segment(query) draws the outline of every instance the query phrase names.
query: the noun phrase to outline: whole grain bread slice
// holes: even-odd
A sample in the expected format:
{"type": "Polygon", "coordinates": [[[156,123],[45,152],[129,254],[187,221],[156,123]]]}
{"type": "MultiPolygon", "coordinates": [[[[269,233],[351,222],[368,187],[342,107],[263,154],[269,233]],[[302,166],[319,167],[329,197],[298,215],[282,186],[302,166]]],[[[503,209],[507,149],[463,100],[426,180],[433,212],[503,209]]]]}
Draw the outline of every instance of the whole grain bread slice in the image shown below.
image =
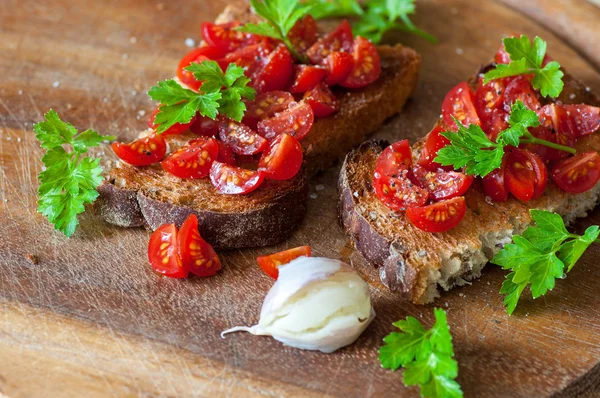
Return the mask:
{"type": "MultiPolygon", "coordinates": [[[[475,183],[466,195],[467,209],[465,217],[457,227],[445,233],[427,233],[417,228],[409,222],[404,213],[396,213],[380,202],[375,195],[371,184],[377,159],[382,150],[389,144],[384,141],[368,141],[347,155],[339,176],[339,211],[341,223],[364,258],[379,269],[380,280],[392,290],[400,292],[413,303],[424,304],[431,302],[439,295],[438,286],[448,290],[480,276],[481,270],[501,247],[512,240],[513,234],[520,234],[531,223],[529,209],[533,208],[553,211],[561,215],[567,223],[584,216],[594,208],[600,197],[600,183],[587,192],[575,195],[561,191],[551,180],[543,197],[526,203],[511,198],[505,203],[493,202],[484,196],[480,186],[475,183]]],[[[564,103],[583,103],[599,106],[600,99],[586,89],[584,85],[566,73],[564,90],[558,100],[564,103]]],[[[577,147],[587,150],[600,150],[600,133],[596,133],[578,141],[577,147]]],[[[426,136],[413,146],[413,156],[417,158],[425,142],[426,136]]],[[[479,74],[488,69],[489,65],[482,68],[470,81],[473,86],[479,74]]]]}
{"type": "MultiPolygon", "coordinates": [[[[208,179],[184,180],[171,176],[158,165],[135,167],[120,162],[110,171],[108,179],[99,189],[100,195],[97,205],[101,215],[107,222],[124,227],[145,226],[154,229],[165,223],[181,224],[190,213],[198,215],[200,232],[207,241],[220,249],[263,246],[274,244],[288,238],[300,224],[306,212],[308,188],[308,179],[319,171],[327,168],[381,127],[384,121],[400,111],[416,86],[421,57],[414,50],[400,45],[392,46],[377,46],[381,57],[382,73],[378,80],[365,88],[357,90],[335,90],[340,103],[340,110],[330,117],[316,119],[311,131],[302,141],[305,163],[303,170],[293,179],[286,181],[267,181],[258,190],[246,195],[224,195],[217,193],[208,179]]],[[[248,8],[238,8],[229,6],[217,19],[218,23],[234,20],[251,21],[255,18],[248,8]]],[[[190,137],[167,137],[172,151],[190,137]]]]}

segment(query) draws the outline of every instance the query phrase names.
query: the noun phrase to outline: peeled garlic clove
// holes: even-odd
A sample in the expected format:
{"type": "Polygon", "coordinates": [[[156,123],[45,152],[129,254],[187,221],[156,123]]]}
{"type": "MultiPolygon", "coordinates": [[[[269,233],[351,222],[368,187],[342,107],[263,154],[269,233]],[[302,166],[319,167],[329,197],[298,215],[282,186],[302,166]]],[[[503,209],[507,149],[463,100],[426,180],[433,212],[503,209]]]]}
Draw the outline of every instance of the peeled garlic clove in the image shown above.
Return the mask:
{"type": "Polygon", "coordinates": [[[279,268],[279,277],[267,295],[262,307],[259,323],[251,327],[236,327],[226,330],[222,334],[238,331],[244,331],[257,335],[269,335],[287,345],[303,349],[316,350],[329,353],[354,342],[366,328],[375,316],[369,293],[368,286],[353,268],[338,260],[313,257],[301,257],[279,268]]]}

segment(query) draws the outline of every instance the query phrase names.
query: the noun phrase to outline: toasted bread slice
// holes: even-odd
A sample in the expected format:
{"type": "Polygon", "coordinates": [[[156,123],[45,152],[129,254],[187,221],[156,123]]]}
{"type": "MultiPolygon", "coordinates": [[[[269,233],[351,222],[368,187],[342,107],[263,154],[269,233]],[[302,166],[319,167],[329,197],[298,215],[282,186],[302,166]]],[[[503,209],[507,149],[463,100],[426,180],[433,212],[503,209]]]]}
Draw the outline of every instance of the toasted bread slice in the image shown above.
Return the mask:
{"type": "MultiPolygon", "coordinates": [[[[308,177],[330,166],[374,132],[390,117],[401,110],[409,96],[415,90],[420,62],[420,56],[412,49],[398,45],[378,47],[382,65],[382,73],[378,80],[364,89],[356,90],[336,91],[340,104],[340,110],[332,116],[317,119],[307,137],[301,142],[305,153],[305,168],[294,178],[287,181],[267,181],[258,190],[246,195],[224,195],[217,193],[208,179],[184,180],[171,176],[158,165],[143,167],[133,167],[120,162],[110,173],[109,178],[99,189],[100,197],[97,203],[101,214],[107,222],[124,227],[147,226],[154,229],[165,223],[181,224],[189,214],[194,213],[198,216],[201,234],[209,242],[218,248],[239,248],[271,245],[284,240],[290,236],[300,223],[306,212],[308,188],[308,177]]],[[[216,21],[223,22],[235,19],[245,21],[254,18],[247,10],[228,7],[216,21]]],[[[182,144],[189,136],[167,137],[172,150],[182,144]]]]}
{"type": "MultiPolygon", "coordinates": [[[[340,219],[343,226],[353,239],[356,247],[368,262],[378,267],[382,282],[392,290],[400,292],[414,303],[423,304],[431,302],[438,296],[438,285],[447,290],[480,276],[481,270],[500,248],[511,241],[513,234],[520,234],[531,223],[529,209],[533,208],[553,211],[561,215],[567,223],[584,216],[594,208],[600,196],[600,183],[587,192],[575,195],[562,191],[550,180],[543,196],[526,204],[513,198],[503,203],[487,200],[481,189],[475,183],[466,195],[467,213],[459,225],[446,233],[427,233],[417,228],[406,218],[405,214],[392,211],[378,200],[371,185],[374,171],[378,156],[389,143],[381,141],[371,141],[365,143],[346,157],[339,177],[340,219]]],[[[600,100],[568,74],[565,79],[565,88],[559,99],[564,103],[583,103],[599,106],[600,100]]],[[[579,140],[578,145],[587,150],[600,150],[600,133],[596,133],[579,140]]],[[[417,158],[425,142],[425,137],[413,146],[413,155],[417,158]]],[[[477,81],[477,74],[471,80],[471,85],[477,81]]]]}

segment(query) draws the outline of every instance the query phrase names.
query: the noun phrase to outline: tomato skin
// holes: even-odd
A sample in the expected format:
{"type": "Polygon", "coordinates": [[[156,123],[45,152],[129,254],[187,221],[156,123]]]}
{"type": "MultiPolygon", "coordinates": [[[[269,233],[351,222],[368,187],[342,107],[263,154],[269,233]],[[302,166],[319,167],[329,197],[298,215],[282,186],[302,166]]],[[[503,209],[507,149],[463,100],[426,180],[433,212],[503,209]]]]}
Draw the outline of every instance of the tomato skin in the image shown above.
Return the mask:
{"type": "Polygon", "coordinates": [[[195,78],[192,72],[186,70],[184,69],[192,63],[201,63],[206,60],[215,60],[225,56],[225,51],[216,47],[207,46],[196,48],[187,53],[181,60],[178,65],[177,71],[177,75],[181,82],[194,90],[198,91],[202,83],[195,78]]]}
{"type": "Polygon", "coordinates": [[[259,93],[271,91],[283,90],[288,86],[293,76],[293,58],[286,46],[281,44],[267,57],[265,65],[258,69],[252,78],[252,85],[259,93]]]}
{"type": "Polygon", "coordinates": [[[243,155],[253,155],[264,151],[268,146],[268,141],[259,135],[249,127],[241,123],[238,123],[232,120],[225,120],[219,124],[219,138],[231,148],[236,154],[243,155]]]}
{"type": "Polygon", "coordinates": [[[153,133],[145,137],[136,140],[128,144],[113,142],[111,146],[116,155],[122,160],[134,166],[146,166],[158,162],[165,156],[167,148],[166,142],[160,134],[153,133]]]}
{"type": "Polygon", "coordinates": [[[240,48],[234,51],[230,52],[222,58],[216,61],[224,72],[230,63],[233,63],[245,69],[245,75],[250,78],[267,62],[269,54],[271,54],[273,50],[273,46],[266,41],[240,48]]]}
{"type": "Polygon", "coordinates": [[[213,162],[210,173],[210,178],[213,185],[220,194],[247,194],[257,189],[262,183],[265,177],[265,173],[260,170],[255,171],[233,166],[218,162],[213,162]]]}
{"type": "MultiPolygon", "coordinates": [[[[177,135],[187,131],[190,126],[194,124],[197,117],[198,116],[194,116],[189,123],[181,124],[183,123],[177,123],[172,126],[164,132],[160,133],[166,135],[177,135]]],[[[155,131],[159,126],[154,123],[156,117],[160,109],[159,105],[152,113],[149,119],[148,124],[149,128],[155,131]]]]}
{"type": "Polygon", "coordinates": [[[202,178],[207,176],[213,161],[217,159],[219,149],[217,141],[212,138],[203,137],[191,140],[185,145],[174,152],[161,162],[162,167],[171,174],[179,178],[194,179],[202,178]]]}
{"type": "Polygon", "coordinates": [[[572,193],[580,193],[585,192],[594,187],[600,179],[600,155],[596,152],[586,152],[584,153],[578,153],[571,157],[561,160],[554,165],[551,175],[556,184],[564,191],[572,193]]]}
{"type": "Polygon", "coordinates": [[[375,193],[379,200],[392,210],[397,211],[404,211],[408,208],[422,206],[426,204],[429,198],[429,193],[425,190],[412,183],[410,179],[410,171],[406,168],[399,170],[395,176],[381,174],[376,171],[374,174],[373,185],[375,193]]]}
{"type": "Polygon", "coordinates": [[[379,156],[375,169],[375,173],[387,176],[396,176],[404,169],[409,169],[412,165],[412,154],[409,141],[405,139],[394,143],[385,148],[379,156]]]}
{"type": "Polygon", "coordinates": [[[512,105],[518,100],[524,103],[530,110],[538,111],[542,108],[537,93],[531,84],[532,79],[531,75],[521,75],[514,77],[508,79],[510,79],[506,86],[504,97],[504,110],[508,113],[510,113],[512,105]]]}
{"type": "Polygon", "coordinates": [[[233,150],[226,144],[222,141],[217,141],[218,146],[218,150],[217,161],[226,164],[236,166],[236,159],[233,150]]]}
{"type": "Polygon", "coordinates": [[[359,36],[354,39],[353,52],[354,65],[347,77],[338,83],[341,86],[347,88],[361,88],[366,86],[377,80],[381,73],[381,64],[380,57],[374,45],[369,40],[359,36]]]}
{"type": "Polygon", "coordinates": [[[442,104],[442,116],[444,121],[451,131],[457,131],[458,127],[451,116],[453,116],[460,122],[467,127],[471,124],[481,125],[481,123],[473,102],[473,95],[470,88],[466,82],[461,82],[450,90],[447,94],[442,104]]]}
{"type": "Polygon", "coordinates": [[[600,129],[600,107],[591,106],[589,105],[582,104],[578,105],[562,105],[566,113],[566,122],[565,129],[568,129],[573,137],[576,138],[592,134],[600,129]]]}
{"type": "MultiPolygon", "coordinates": [[[[507,52],[503,43],[502,42],[501,46],[495,55],[494,60],[496,64],[509,64],[511,61],[510,55],[507,52]]],[[[547,54],[546,54],[542,62],[542,67],[544,67],[547,63],[552,61],[552,58],[547,54]]],[[[508,37],[514,37],[517,35],[512,35],[508,37]]]]}
{"type": "Polygon", "coordinates": [[[466,213],[466,203],[464,197],[460,196],[452,199],[435,203],[427,206],[408,208],[405,214],[412,224],[423,231],[432,233],[437,232],[445,232],[453,228],[458,225],[466,213]]]}
{"type": "Polygon", "coordinates": [[[540,157],[532,152],[525,150],[511,147],[507,149],[506,159],[505,180],[507,189],[519,200],[525,202],[539,197],[545,189],[547,182],[547,169],[540,157]]]}
{"type": "Polygon", "coordinates": [[[173,224],[166,224],[161,226],[153,232],[150,238],[148,246],[148,259],[154,271],[172,278],[184,278],[188,276],[188,270],[183,267],[177,248],[177,240],[178,234],[177,227],[173,224]]]}
{"type": "Polygon", "coordinates": [[[220,259],[210,244],[209,244],[202,238],[198,229],[198,221],[195,214],[191,214],[184,222],[179,231],[177,241],[177,246],[179,257],[184,268],[190,272],[198,276],[211,276],[217,273],[222,267],[220,259]]]}
{"type": "Polygon", "coordinates": [[[430,199],[437,201],[449,199],[464,195],[472,184],[474,177],[460,172],[452,171],[428,171],[420,166],[416,166],[412,168],[413,176],[413,181],[419,186],[429,192],[430,199]]]}
{"type": "Polygon", "coordinates": [[[500,132],[509,127],[507,120],[508,116],[503,107],[504,99],[504,94],[506,90],[506,84],[509,78],[497,79],[491,81],[484,85],[481,78],[480,83],[474,95],[474,105],[481,122],[481,127],[491,140],[495,141],[500,132]]]}
{"type": "Polygon", "coordinates": [[[339,110],[339,103],[333,93],[326,84],[322,83],[305,92],[303,97],[303,101],[309,104],[315,117],[325,117],[331,115],[339,110]]]}
{"type": "MultiPolygon", "coordinates": [[[[544,106],[537,112],[540,120],[541,125],[530,130],[535,137],[544,139],[556,143],[567,146],[573,146],[576,140],[572,128],[572,124],[568,119],[567,112],[563,106],[555,104],[549,104],[544,106]]],[[[540,155],[544,159],[548,161],[560,159],[570,156],[567,152],[540,145],[535,145],[529,144],[526,147],[540,155]]]]}
{"type": "Polygon", "coordinates": [[[490,197],[493,201],[500,202],[505,202],[508,198],[508,191],[506,187],[505,178],[505,164],[503,163],[501,167],[493,171],[484,177],[482,181],[485,195],[490,197]]]}
{"type": "Polygon", "coordinates": [[[288,34],[288,37],[294,48],[301,53],[303,53],[317,41],[318,37],[318,28],[316,20],[309,14],[297,21],[288,34]]]}
{"type": "Polygon", "coordinates": [[[260,135],[268,140],[272,140],[278,135],[284,133],[289,134],[298,140],[302,140],[309,132],[312,127],[314,120],[314,114],[310,105],[304,102],[292,103],[287,109],[268,119],[263,120],[259,122],[257,128],[260,135]]]}
{"type": "Polygon", "coordinates": [[[242,122],[253,129],[257,130],[257,125],[259,121],[269,118],[280,112],[286,110],[291,103],[294,102],[294,98],[291,93],[283,91],[272,91],[259,94],[256,97],[253,101],[249,101],[246,105],[247,109],[244,115],[242,122]]]}
{"type": "Polygon", "coordinates": [[[340,51],[333,51],[325,58],[324,63],[327,68],[328,73],[325,79],[325,85],[332,86],[341,82],[350,74],[354,66],[354,58],[352,54],[340,51]]]}
{"type": "Polygon", "coordinates": [[[326,57],[332,52],[336,51],[351,52],[353,47],[353,36],[350,24],[344,19],[333,32],[329,33],[328,35],[321,38],[308,49],[306,53],[310,60],[314,64],[321,64],[326,57]]]}
{"type": "Polygon", "coordinates": [[[193,133],[198,135],[211,137],[216,135],[218,132],[218,124],[219,124],[218,120],[214,120],[197,114],[196,120],[194,122],[189,128],[193,133]]]}
{"type": "Polygon", "coordinates": [[[313,88],[323,80],[327,74],[327,70],[323,67],[310,65],[294,65],[294,79],[289,91],[292,93],[303,93],[313,88]]]}
{"type": "Polygon", "coordinates": [[[241,25],[239,21],[233,21],[228,23],[218,24],[207,22],[201,24],[201,32],[204,39],[209,45],[216,47],[226,52],[230,52],[240,47],[260,40],[259,36],[235,30],[234,28],[241,25]]]}
{"type": "Polygon", "coordinates": [[[258,168],[265,173],[266,178],[274,180],[285,180],[293,178],[299,171],[302,165],[303,153],[301,144],[293,137],[283,132],[270,142],[270,147],[262,155],[259,161],[258,168]]]}
{"type": "Polygon", "coordinates": [[[438,123],[428,135],[424,146],[420,154],[418,161],[419,165],[429,171],[434,171],[441,169],[449,171],[453,170],[453,166],[444,166],[434,161],[438,151],[449,144],[450,142],[447,138],[441,135],[441,133],[450,130],[442,123],[438,123]]]}
{"type": "Polygon", "coordinates": [[[288,263],[295,259],[303,256],[310,257],[312,254],[309,246],[301,246],[299,247],[293,248],[269,255],[257,257],[257,262],[265,274],[276,280],[278,279],[278,267],[288,263]]]}

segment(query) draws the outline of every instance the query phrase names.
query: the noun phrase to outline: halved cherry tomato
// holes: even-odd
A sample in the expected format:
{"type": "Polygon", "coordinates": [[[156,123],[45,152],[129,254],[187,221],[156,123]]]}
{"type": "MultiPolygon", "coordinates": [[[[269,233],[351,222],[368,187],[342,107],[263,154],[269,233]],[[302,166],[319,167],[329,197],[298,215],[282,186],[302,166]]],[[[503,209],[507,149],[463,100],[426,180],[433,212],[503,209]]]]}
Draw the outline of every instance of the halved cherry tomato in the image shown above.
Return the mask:
{"type": "Polygon", "coordinates": [[[192,139],[185,145],[174,152],[161,162],[162,167],[171,174],[180,178],[196,179],[206,177],[211,169],[212,162],[216,160],[219,152],[219,147],[217,142],[214,138],[200,137],[202,138],[192,139]]]}
{"type": "Polygon", "coordinates": [[[294,79],[289,92],[296,93],[303,93],[306,91],[311,89],[317,85],[324,79],[327,74],[327,70],[323,67],[310,65],[294,65],[294,79]]]}
{"type": "Polygon", "coordinates": [[[396,176],[404,169],[409,169],[412,165],[412,154],[409,141],[405,139],[394,143],[385,148],[379,156],[375,169],[375,173],[388,176],[396,176]]]}
{"type": "Polygon", "coordinates": [[[260,43],[243,47],[229,53],[217,61],[221,69],[225,71],[230,63],[234,63],[244,69],[246,77],[252,77],[256,72],[259,69],[267,62],[268,56],[272,53],[273,49],[272,45],[268,42],[260,42],[260,43]]]}
{"type": "Polygon", "coordinates": [[[189,127],[192,132],[199,135],[206,136],[215,136],[218,132],[218,124],[219,124],[218,120],[214,120],[200,115],[197,115],[196,119],[193,124],[189,127]]]}
{"type": "Polygon", "coordinates": [[[190,214],[181,227],[178,234],[177,243],[178,251],[183,267],[192,273],[198,276],[210,276],[216,274],[222,267],[220,259],[210,244],[209,244],[202,238],[198,229],[198,221],[195,214],[190,214]]]}
{"type": "Polygon", "coordinates": [[[302,148],[299,142],[290,135],[284,133],[279,135],[271,141],[269,149],[262,154],[258,165],[259,169],[265,172],[266,178],[276,180],[285,180],[293,178],[301,168],[303,156],[302,148]]]}
{"type": "Polygon", "coordinates": [[[495,141],[499,133],[508,127],[507,117],[508,113],[503,109],[505,86],[509,78],[504,78],[491,81],[484,85],[482,81],[476,91],[474,97],[474,105],[481,122],[481,127],[491,140],[495,141]]]}
{"type": "Polygon", "coordinates": [[[278,277],[278,267],[286,264],[299,257],[305,256],[310,258],[311,254],[310,246],[301,246],[265,256],[259,256],[257,259],[258,264],[267,275],[276,280],[278,277]]]}
{"type": "Polygon", "coordinates": [[[525,202],[538,197],[543,193],[547,183],[547,170],[545,165],[539,156],[529,151],[512,147],[507,149],[507,154],[505,174],[505,180],[507,189],[518,199],[525,202]]]}
{"type": "Polygon", "coordinates": [[[154,133],[136,140],[129,144],[125,144],[117,142],[113,142],[111,146],[116,155],[122,160],[134,166],[146,166],[160,161],[165,155],[167,147],[164,138],[159,134],[154,133]]]}
{"type": "Polygon", "coordinates": [[[452,171],[429,171],[422,167],[417,165],[412,170],[415,183],[429,192],[430,198],[436,201],[445,200],[464,195],[472,184],[474,177],[460,172],[452,171]]]}
{"type": "Polygon", "coordinates": [[[339,103],[333,93],[326,84],[322,83],[305,92],[303,97],[303,101],[309,104],[313,111],[314,117],[326,117],[336,112],[339,108],[339,103]]]}
{"type": "Polygon", "coordinates": [[[293,59],[289,51],[285,45],[281,44],[267,57],[264,65],[258,69],[252,78],[252,86],[259,92],[264,92],[282,90],[288,86],[293,76],[293,59]]]}
{"type": "Polygon", "coordinates": [[[419,157],[418,164],[427,170],[431,171],[435,171],[441,168],[449,171],[453,170],[452,166],[444,166],[434,161],[438,151],[450,143],[449,140],[440,134],[440,133],[450,130],[442,123],[438,123],[428,135],[424,146],[419,157]]]}
{"type": "Polygon", "coordinates": [[[217,141],[218,147],[219,149],[217,159],[218,162],[224,163],[235,166],[236,164],[236,159],[233,150],[226,144],[222,141],[218,140],[220,141],[217,141]]]}
{"type": "Polygon", "coordinates": [[[351,52],[353,45],[353,36],[351,27],[347,20],[343,20],[337,28],[326,36],[322,37],[305,52],[313,64],[321,64],[324,59],[332,52],[337,51],[351,52]]]}
{"type": "MultiPolygon", "coordinates": [[[[197,116],[194,116],[189,123],[181,124],[183,123],[177,123],[172,126],[164,132],[160,133],[166,135],[173,135],[180,134],[186,131],[195,121],[197,116]]],[[[148,126],[152,129],[156,131],[158,125],[155,124],[155,119],[159,111],[160,105],[152,113],[150,117],[148,122],[148,126]]]]}
{"type": "Polygon", "coordinates": [[[564,124],[564,129],[569,129],[573,137],[577,138],[594,133],[600,129],[600,107],[591,106],[589,105],[582,104],[578,105],[564,105],[562,106],[566,112],[566,119],[567,123],[564,124]]]}
{"type": "Polygon", "coordinates": [[[378,79],[381,73],[381,66],[380,57],[374,45],[369,40],[359,36],[354,39],[353,50],[353,54],[354,64],[352,69],[346,78],[339,82],[340,86],[348,88],[360,88],[368,85],[378,79]]]}
{"type": "Polygon", "coordinates": [[[482,179],[483,188],[485,195],[490,197],[494,201],[501,202],[505,202],[508,198],[508,191],[506,187],[505,178],[505,163],[503,162],[502,166],[488,174],[482,179]]]}
{"type": "Polygon", "coordinates": [[[219,48],[226,52],[230,52],[242,46],[254,43],[260,40],[259,36],[235,30],[235,28],[241,25],[239,21],[228,22],[230,23],[217,24],[206,22],[202,24],[201,30],[204,40],[210,45],[219,48]]]}
{"type": "Polygon", "coordinates": [[[255,130],[259,121],[272,117],[277,113],[281,112],[288,108],[289,104],[294,101],[294,97],[289,92],[281,91],[273,91],[269,92],[258,94],[254,100],[247,103],[247,109],[244,115],[242,122],[255,130]]]}
{"type": "Polygon", "coordinates": [[[572,193],[581,193],[593,188],[600,179],[600,155],[596,152],[587,152],[583,153],[577,153],[576,155],[560,161],[553,167],[552,172],[553,179],[562,190],[572,193]]]}
{"type": "Polygon", "coordinates": [[[148,246],[148,258],[152,267],[155,271],[168,277],[177,278],[185,278],[188,274],[188,270],[184,268],[179,255],[177,245],[177,238],[178,234],[177,227],[173,224],[166,224],[161,226],[153,232],[150,238],[148,246]]]}
{"type": "Polygon", "coordinates": [[[226,52],[220,48],[209,46],[204,47],[200,47],[192,50],[180,60],[177,70],[177,75],[181,82],[193,89],[198,91],[202,83],[195,78],[192,72],[186,70],[185,68],[192,63],[200,63],[206,60],[215,60],[225,56],[226,52]]]}
{"type": "Polygon", "coordinates": [[[395,211],[403,211],[411,207],[417,207],[425,205],[427,203],[429,196],[428,192],[414,184],[410,179],[410,173],[408,169],[401,169],[395,176],[386,175],[374,172],[373,184],[376,196],[388,207],[395,211]]]}
{"type": "Polygon", "coordinates": [[[288,34],[288,38],[295,49],[301,53],[303,53],[317,41],[318,37],[318,28],[316,20],[309,14],[297,21],[288,34]]]}
{"type": "Polygon", "coordinates": [[[258,188],[262,183],[265,177],[265,173],[259,169],[255,171],[233,166],[218,162],[214,162],[211,168],[210,174],[211,182],[218,192],[224,194],[246,194],[251,192],[258,188]]]}
{"type": "Polygon", "coordinates": [[[459,122],[468,127],[471,124],[482,125],[473,103],[473,95],[470,88],[466,82],[461,82],[450,90],[447,94],[442,105],[442,114],[444,122],[449,126],[449,130],[457,132],[458,128],[452,117],[456,118],[459,122]]]}
{"type": "Polygon", "coordinates": [[[250,128],[242,123],[238,123],[232,120],[226,120],[219,124],[219,138],[231,148],[236,154],[245,155],[253,155],[264,151],[268,146],[268,141],[262,137],[250,128]]]}
{"type": "Polygon", "coordinates": [[[421,207],[407,208],[406,215],[413,225],[426,232],[444,232],[453,228],[459,224],[466,212],[466,204],[463,196],[421,207]]]}
{"type": "Polygon", "coordinates": [[[278,135],[284,133],[289,134],[298,140],[302,140],[309,132],[314,122],[314,115],[311,106],[303,101],[299,103],[292,103],[287,109],[268,119],[263,120],[258,123],[258,133],[262,136],[269,140],[273,139],[278,135]]]}
{"type": "MultiPolygon", "coordinates": [[[[540,126],[531,129],[531,133],[536,137],[567,146],[571,146],[575,143],[576,139],[572,128],[573,124],[569,122],[567,113],[564,107],[553,103],[544,106],[537,112],[540,120],[540,126]]],[[[527,145],[526,147],[538,154],[545,160],[555,160],[564,158],[570,155],[568,152],[555,149],[540,145],[527,145]]]]}
{"type": "Polygon", "coordinates": [[[532,78],[531,75],[519,75],[521,76],[511,77],[507,84],[503,100],[504,102],[504,110],[510,114],[512,104],[518,100],[522,101],[528,108],[535,111],[539,111],[542,108],[536,92],[531,83],[532,78]]]}
{"type": "Polygon", "coordinates": [[[333,51],[325,58],[324,63],[329,73],[325,79],[325,83],[329,86],[337,84],[346,78],[352,70],[354,65],[354,58],[352,54],[340,51],[333,51]]]}

